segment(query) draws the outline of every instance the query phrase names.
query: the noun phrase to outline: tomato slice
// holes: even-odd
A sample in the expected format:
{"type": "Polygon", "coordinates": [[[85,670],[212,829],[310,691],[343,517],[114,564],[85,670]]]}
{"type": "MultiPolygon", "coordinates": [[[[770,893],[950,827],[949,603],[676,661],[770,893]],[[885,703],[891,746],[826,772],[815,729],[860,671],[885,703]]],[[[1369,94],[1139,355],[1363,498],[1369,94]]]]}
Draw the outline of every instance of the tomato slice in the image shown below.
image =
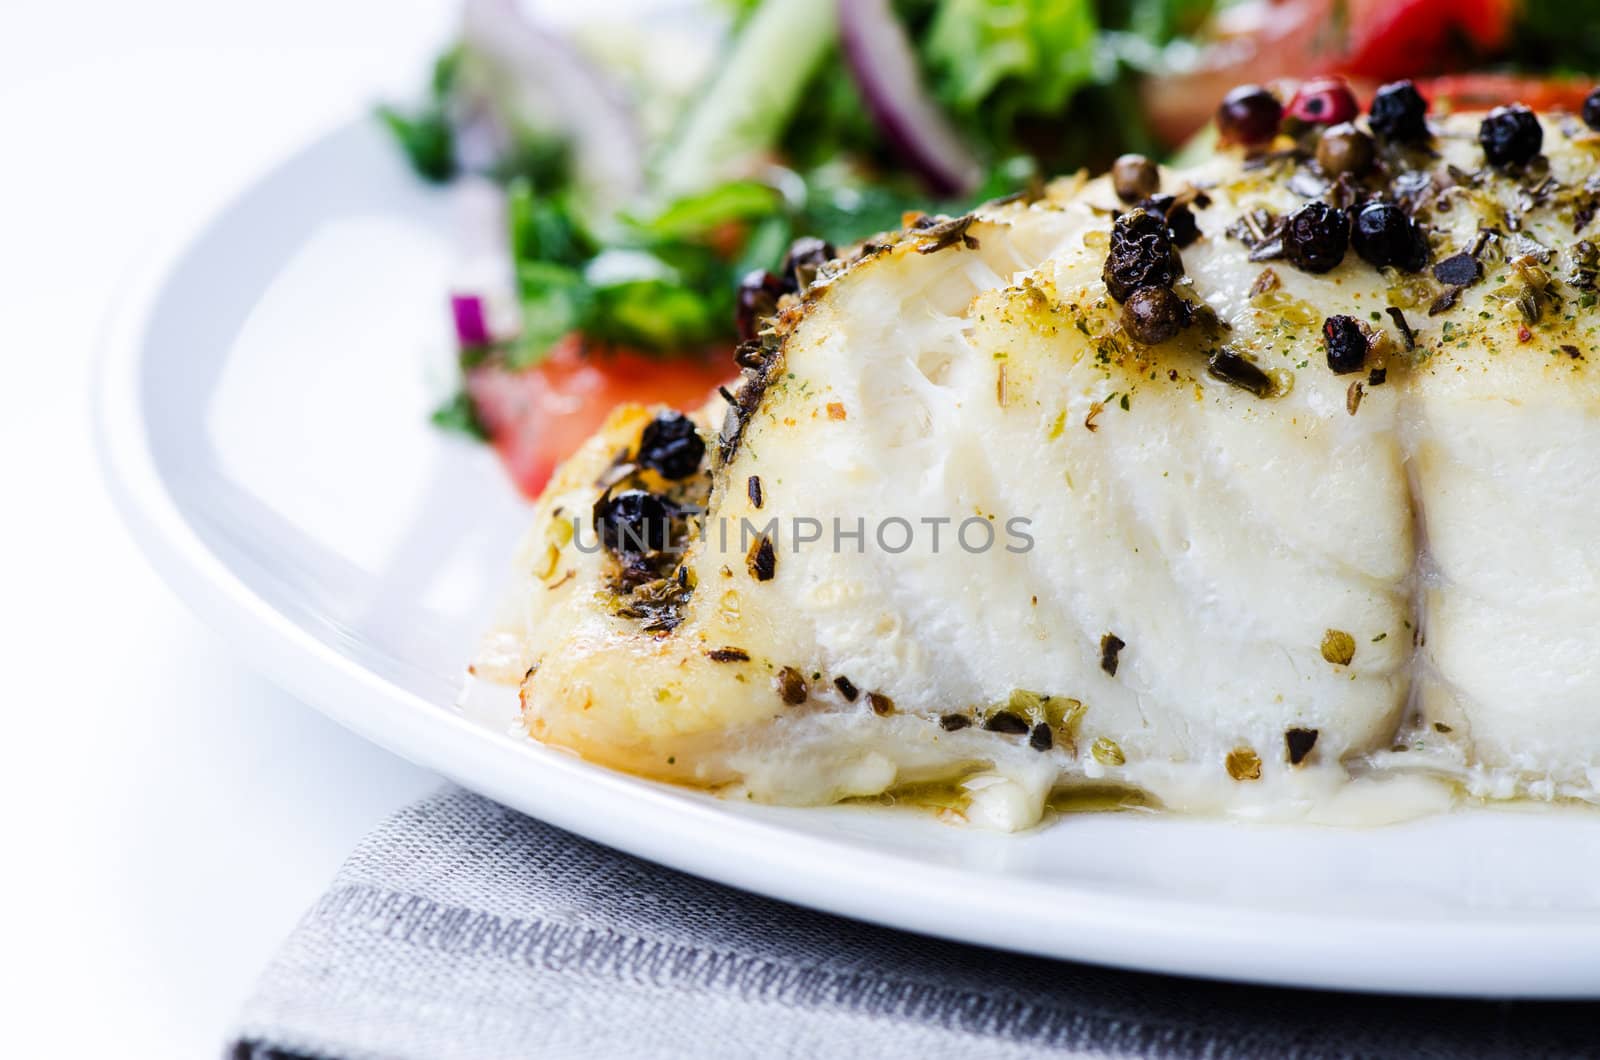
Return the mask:
{"type": "Polygon", "coordinates": [[[1451,67],[1451,60],[1472,59],[1472,55],[1461,56],[1456,46],[1458,35],[1478,54],[1488,54],[1504,46],[1511,36],[1514,13],[1514,0],[1368,0],[1352,5],[1351,32],[1348,51],[1335,61],[1337,72],[1382,82],[1451,67]]]}
{"type": "Polygon", "coordinates": [[[1382,81],[1441,72],[1504,46],[1511,34],[1516,0],[1248,0],[1224,9],[1209,27],[1209,37],[1196,64],[1184,73],[1148,79],[1143,89],[1146,112],[1158,138],[1178,145],[1208,121],[1221,97],[1235,85],[1338,73],[1350,77],[1359,94],[1368,94],[1382,81]]]}
{"type": "Polygon", "coordinates": [[[528,497],[537,498],[557,466],[597,430],[614,407],[622,403],[667,404],[687,411],[698,407],[737,373],[728,350],[720,356],[664,359],[629,350],[587,346],[574,335],[558,344],[538,366],[519,372],[488,364],[470,371],[466,387],[493,445],[518,488],[528,497]]]}
{"type": "Polygon", "coordinates": [[[1479,73],[1444,76],[1418,81],[1419,90],[1436,107],[1446,104],[1457,110],[1482,110],[1514,102],[1520,102],[1539,112],[1558,110],[1580,113],[1586,98],[1596,87],[1594,80],[1543,78],[1506,74],[1479,73]]]}

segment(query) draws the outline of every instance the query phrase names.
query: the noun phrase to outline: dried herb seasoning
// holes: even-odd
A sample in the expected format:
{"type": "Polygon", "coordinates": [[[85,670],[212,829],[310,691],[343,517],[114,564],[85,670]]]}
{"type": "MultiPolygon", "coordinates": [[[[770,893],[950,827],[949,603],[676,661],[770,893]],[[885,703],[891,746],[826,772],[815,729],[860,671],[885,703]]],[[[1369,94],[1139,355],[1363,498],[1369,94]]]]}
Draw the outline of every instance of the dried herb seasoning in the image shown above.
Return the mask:
{"type": "Polygon", "coordinates": [[[1416,345],[1414,333],[1401,308],[1390,306],[1385,310],[1401,333],[1404,348],[1408,351],[1414,350],[1416,345]]]}
{"type": "Polygon", "coordinates": [[[807,236],[795,240],[787,251],[783,265],[783,278],[790,291],[803,292],[814,282],[820,269],[837,255],[834,246],[817,237],[807,236]]]}
{"type": "Polygon", "coordinates": [[[1126,642],[1115,634],[1108,632],[1102,636],[1100,644],[1100,665],[1102,670],[1109,675],[1115,676],[1118,668],[1120,651],[1126,646],[1126,642]]]}
{"type": "Polygon", "coordinates": [[[744,343],[750,343],[777,313],[779,301],[787,291],[781,278],[766,270],[756,270],[746,274],[740,282],[735,297],[735,323],[737,336],[744,343]]]}
{"type": "Polygon", "coordinates": [[[1123,766],[1126,762],[1125,754],[1117,742],[1107,737],[1099,737],[1092,744],[1090,750],[1091,755],[1094,760],[1104,766],[1123,766]]]}
{"type": "Polygon", "coordinates": [[[1207,368],[1210,375],[1224,382],[1249,392],[1259,398],[1271,397],[1275,389],[1274,381],[1267,373],[1243,356],[1230,348],[1222,346],[1208,358],[1207,368]]]}
{"type": "Polygon", "coordinates": [[[638,621],[642,632],[665,635],[678,627],[683,619],[683,609],[689,593],[676,578],[660,578],[629,584],[624,570],[624,581],[627,592],[617,598],[614,615],[638,621]]]}
{"type": "Polygon", "coordinates": [[[747,555],[747,567],[752,577],[761,582],[769,581],[775,576],[776,554],[773,544],[769,536],[763,535],[752,546],[747,555]]]}
{"type": "Polygon", "coordinates": [[[1022,716],[1009,710],[1003,710],[992,713],[985,721],[982,727],[986,730],[1009,735],[1022,735],[1030,732],[1028,723],[1022,716]]]}
{"type": "Polygon", "coordinates": [[[1346,400],[1346,409],[1348,414],[1352,416],[1357,414],[1365,392],[1362,381],[1358,380],[1352,382],[1347,389],[1346,400]]]}
{"type": "Polygon", "coordinates": [[[1473,284],[1481,278],[1482,268],[1477,258],[1469,252],[1460,252],[1437,263],[1432,270],[1435,279],[1448,286],[1461,287],[1473,284]]]}
{"type": "Polygon", "coordinates": [[[773,681],[783,702],[788,705],[795,706],[805,703],[808,697],[807,684],[802,674],[793,666],[786,666],[779,670],[773,681]]]}
{"type": "Polygon", "coordinates": [[[980,246],[977,238],[969,234],[968,230],[976,219],[974,215],[968,214],[960,217],[941,220],[922,226],[917,233],[921,239],[917,247],[917,252],[923,254],[931,254],[959,244],[968,249],[976,249],[980,246]]]}

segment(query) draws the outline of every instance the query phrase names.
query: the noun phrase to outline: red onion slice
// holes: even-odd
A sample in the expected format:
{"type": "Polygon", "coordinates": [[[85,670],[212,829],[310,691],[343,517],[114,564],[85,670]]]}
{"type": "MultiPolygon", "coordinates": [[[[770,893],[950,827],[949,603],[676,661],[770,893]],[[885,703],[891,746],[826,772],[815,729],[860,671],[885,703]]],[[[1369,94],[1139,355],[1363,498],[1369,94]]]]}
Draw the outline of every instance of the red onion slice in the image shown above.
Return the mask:
{"type": "Polygon", "coordinates": [[[463,350],[482,349],[492,343],[483,299],[479,295],[453,294],[451,298],[451,306],[458,346],[463,350]]]}
{"type": "Polygon", "coordinates": [[[842,49],[846,63],[876,124],[910,167],[920,173],[934,194],[949,196],[971,194],[981,180],[981,166],[957,131],[929,96],[921,80],[913,47],[887,0],[837,0],[842,49]]]}
{"type": "Polygon", "coordinates": [[[464,352],[481,349],[514,336],[517,330],[518,304],[509,244],[505,190],[487,178],[465,174],[450,188],[451,210],[454,215],[455,246],[450,289],[451,313],[459,349],[464,352]]]}
{"type": "Polygon", "coordinates": [[[617,207],[641,189],[644,163],[642,143],[636,121],[617,87],[568,41],[526,18],[516,0],[467,0],[463,7],[463,39],[472,67],[486,77],[484,101],[500,128],[474,132],[474,138],[500,136],[502,147],[512,140],[512,131],[520,126],[557,131],[570,138],[577,178],[585,196],[601,210],[617,207]]]}

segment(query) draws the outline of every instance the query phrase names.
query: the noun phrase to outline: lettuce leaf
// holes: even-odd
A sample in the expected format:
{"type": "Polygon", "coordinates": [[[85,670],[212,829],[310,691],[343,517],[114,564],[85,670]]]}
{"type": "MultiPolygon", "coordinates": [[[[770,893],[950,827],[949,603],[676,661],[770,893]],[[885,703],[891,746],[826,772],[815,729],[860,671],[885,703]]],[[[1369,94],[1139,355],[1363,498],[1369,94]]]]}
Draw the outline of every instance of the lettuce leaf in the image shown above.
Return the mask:
{"type": "Polygon", "coordinates": [[[449,111],[451,99],[459,73],[461,53],[458,47],[441,54],[435,63],[426,100],[411,109],[382,104],[377,109],[377,116],[394,137],[415,172],[430,183],[444,183],[454,178],[458,172],[455,135],[449,111]]]}
{"type": "Polygon", "coordinates": [[[958,116],[975,116],[981,109],[999,115],[1004,122],[1021,112],[1048,113],[1060,110],[1077,88],[1096,79],[1096,34],[1100,24],[1091,0],[942,0],[927,33],[923,51],[937,97],[958,116]]]}

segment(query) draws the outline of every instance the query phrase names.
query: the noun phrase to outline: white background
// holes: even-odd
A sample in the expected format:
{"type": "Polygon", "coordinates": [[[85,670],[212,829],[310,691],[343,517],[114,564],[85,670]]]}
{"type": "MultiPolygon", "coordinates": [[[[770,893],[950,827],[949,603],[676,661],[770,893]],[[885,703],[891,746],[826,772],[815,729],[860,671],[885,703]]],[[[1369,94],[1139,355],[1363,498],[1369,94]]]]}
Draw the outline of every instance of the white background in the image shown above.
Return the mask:
{"type": "Polygon", "coordinates": [[[272,952],[363,833],[389,812],[434,786],[434,778],[361,742],[245,670],[162,586],[122,531],[101,487],[86,416],[97,325],[150,246],[199,224],[255,174],[312,136],[366,109],[376,97],[412,93],[452,25],[449,0],[138,0],[8,0],[0,6],[0,497],[0,658],[4,664],[3,808],[0,1033],[9,1056],[217,1057],[234,1012],[272,952]]]}

